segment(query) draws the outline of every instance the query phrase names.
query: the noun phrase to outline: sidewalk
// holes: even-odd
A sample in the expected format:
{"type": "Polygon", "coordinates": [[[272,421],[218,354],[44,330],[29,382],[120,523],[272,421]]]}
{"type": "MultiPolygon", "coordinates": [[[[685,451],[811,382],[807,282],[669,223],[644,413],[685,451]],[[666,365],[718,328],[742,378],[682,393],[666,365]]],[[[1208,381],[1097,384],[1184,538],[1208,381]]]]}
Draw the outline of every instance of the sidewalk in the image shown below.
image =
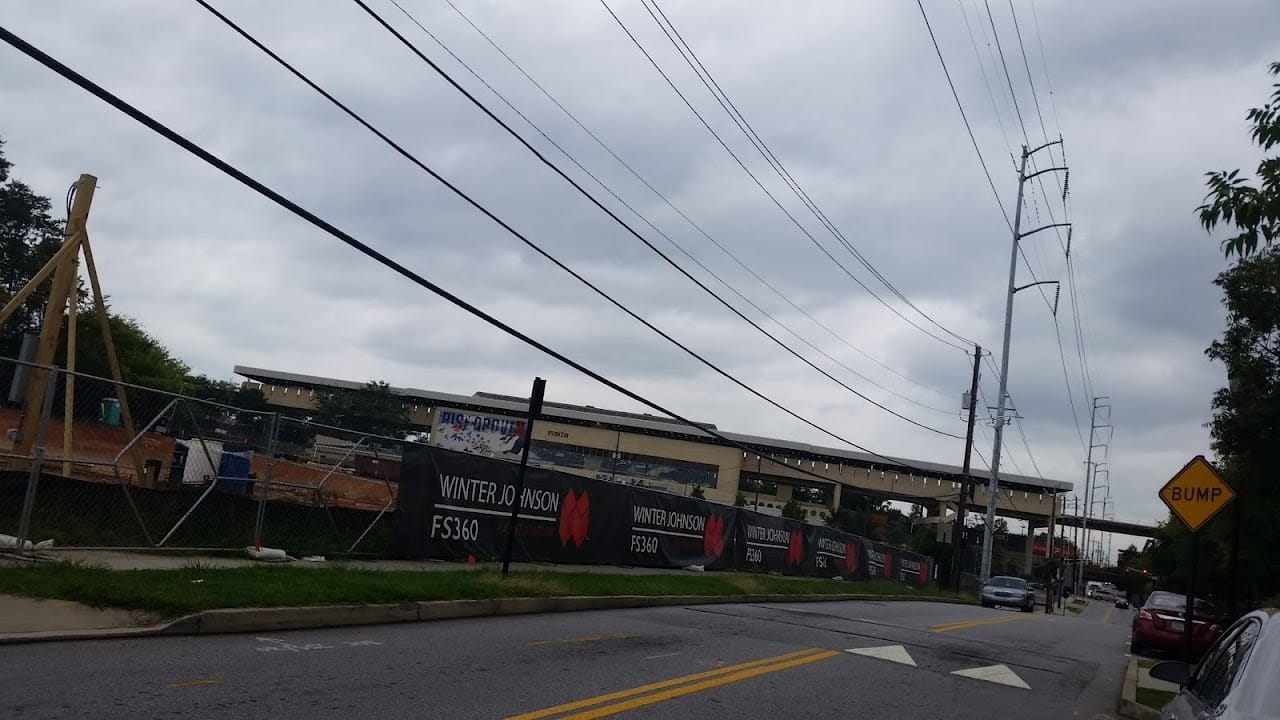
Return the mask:
{"type": "Polygon", "coordinates": [[[47,600],[0,595],[0,635],[30,634],[33,639],[50,632],[77,633],[88,631],[118,630],[156,625],[157,619],[149,615],[125,610],[93,608],[76,602],[61,600],[47,600]]]}

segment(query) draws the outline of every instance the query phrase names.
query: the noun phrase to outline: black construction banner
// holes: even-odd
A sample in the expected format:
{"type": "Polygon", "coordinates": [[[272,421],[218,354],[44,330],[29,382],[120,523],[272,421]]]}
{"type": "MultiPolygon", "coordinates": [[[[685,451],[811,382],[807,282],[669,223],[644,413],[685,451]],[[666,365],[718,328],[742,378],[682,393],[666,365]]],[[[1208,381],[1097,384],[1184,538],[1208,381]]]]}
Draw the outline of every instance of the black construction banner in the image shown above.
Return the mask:
{"type": "MultiPolygon", "coordinates": [[[[667,493],[612,483],[539,468],[528,468],[521,501],[512,559],[564,563],[628,565],[675,568],[700,566],[708,570],[736,569],[852,579],[881,578],[922,586],[931,581],[932,565],[929,558],[828,528],[667,493]]],[[[392,553],[404,557],[492,560],[503,556],[520,466],[510,462],[443,449],[414,447],[404,453],[393,531],[392,553]]]]}
{"type": "Polygon", "coordinates": [[[864,538],[860,538],[866,567],[866,576],[871,579],[888,579],[892,576],[896,550],[890,546],[864,538]]]}
{"type": "Polygon", "coordinates": [[[919,587],[925,586],[932,580],[931,569],[931,560],[926,556],[899,550],[900,554],[897,564],[895,576],[899,581],[919,587]]]}
{"type": "Polygon", "coordinates": [[[861,538],[826,527],[808,525],[806,529],[805,556],[803,570],[805,575],[830,578],[841,577],[846,579],[865,578],[867,574],[866,566],[860,546],[861,538]]]}
{"type": "Polygon", "coordinates": [[[630,511],[627,517],[630,535],[625,564],[677,568],[697,565],[709,570],[731,569],[734,525],[737,508],[730,507],[666,493],[632,487],[628,488],[630,495],[630,511]]]}
{"type": "Polygon", "coordinates": [[[734,540],[733,564],[736,569],[794,574],[802,573],[802,564],[805,557],[805,544],[803,524],[797,521],[739,509],[734,540]]]}
{"type": "Polygon", "coordinates": [[[875,579],[886,579],[899,581],[917,586],[926,586],[932,580],[932,564],[930,559],[926,556],[898,549],[878,542],[863,539],[863,548],[866,558],[868,577],[875,579]]]}
{"type": "MultiPolygon", "coordinates": [[[[511,512],[515,499],[519,466],[510,462],[441,449],[411,448],[404,454],[393,537],[392,551],[399,556],[487,560],[500,558],[505,550],[511,512]]],[[[527,468],[512,559],[575,563],[618,563],[622,540],[617,519],[626,515],[628,496],[627,487],[538,468],[527,468]]]]}

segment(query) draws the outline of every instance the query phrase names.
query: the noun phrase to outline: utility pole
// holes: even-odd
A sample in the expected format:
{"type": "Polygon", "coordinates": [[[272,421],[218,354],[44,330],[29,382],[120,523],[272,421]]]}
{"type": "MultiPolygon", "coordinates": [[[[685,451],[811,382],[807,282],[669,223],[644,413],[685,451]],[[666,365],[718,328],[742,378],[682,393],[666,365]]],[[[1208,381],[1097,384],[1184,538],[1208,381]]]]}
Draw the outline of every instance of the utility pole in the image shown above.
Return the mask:
{"type": "MultiPolygon", "coordinates": [[[[1080,535],[1086,550],[1086,557],[1092,555],[1088,525],[1088,521],[1092,514],[1094,477],[1096,477],[1096,466],[1093,460],[1093,450],[1098,447],[1105,448],[1109,457],[1109,441],[1101,443],[1095,442],[1098,429],[1110,428],[1110,406],[1108,397],[1094,397],[1092,406],[1090,436],[1086,462],[1084,512],[1080,519],[1080,535]],[[1103,424],[1099,424],[1099,410],[1106,410],[1106,417],[1103,424]]],[[[1077,593],[1083,585],[1084,562],[1080,562],[1077,571],[1077,593]]]]}
{"type": "Polygon", "coordinates": [[[1039,146],[1030,150],[1023,145],[1018,175],[1018,187],[1012,236],[1012,243],[1004,328],[1000,380],[994,431],[993,454],[991,461],[991,474],[987,498],[981,571],[981,579],[984,583],[990,577],[996,504],[999,486],[999,471],[1003,431],[1005,423],[1012,319],[1014,295],[1019,291],[1036,285],[1047,284],[1056,284],[1056,281],[1040,281],[1016,287],[1016,273],[1020,242],[1022,238],[1053,227],[1068,227],[1070,223],[1054,223],[1037,228],[1024,234],[1020,232],[1025,182],[1046,172],[1065,171],[1066,167],[1052,167],[1026,174],[1028,160],[1034,153],[1063,141],[1059,139],[1039,146]]]}
{"type": "Polygon", "coordinates": [[[961,489],[952,532],[952,553],[951,584],[959,592],[961,552],[961,546],[964,536],[965,522],[972,485],[970,466],[976,415],[976,410],[982,351],[981,346],[975,344],[973,370],[970,390],[968,394],[968,421],[962,475],[961,489]]]}

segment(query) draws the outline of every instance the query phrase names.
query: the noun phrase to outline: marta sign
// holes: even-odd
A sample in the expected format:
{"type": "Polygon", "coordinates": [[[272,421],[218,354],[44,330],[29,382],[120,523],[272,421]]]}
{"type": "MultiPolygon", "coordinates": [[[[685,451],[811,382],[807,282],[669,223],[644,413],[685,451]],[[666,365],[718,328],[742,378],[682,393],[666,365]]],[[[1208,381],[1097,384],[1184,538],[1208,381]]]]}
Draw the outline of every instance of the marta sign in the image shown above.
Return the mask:
{"type": "Polygon", "coordinates": [[[1193,533],[1197,531],[1220,510],[1234,499],[1235,494],[1203,456],[1196,456],[1162,487],[1159,493],[1160,498],[1185,525],[1193,533]]]}

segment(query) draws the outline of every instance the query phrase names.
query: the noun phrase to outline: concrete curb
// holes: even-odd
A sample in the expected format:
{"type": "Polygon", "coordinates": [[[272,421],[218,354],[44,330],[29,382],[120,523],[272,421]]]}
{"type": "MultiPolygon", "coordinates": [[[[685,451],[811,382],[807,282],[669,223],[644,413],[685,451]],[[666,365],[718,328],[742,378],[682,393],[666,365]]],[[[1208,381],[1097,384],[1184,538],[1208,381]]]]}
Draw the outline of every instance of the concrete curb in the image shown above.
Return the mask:
{"type": "Polygon", "coordinates": [[[1140,704],[1136,700],[1136,694],[1138,683],[1138,667],[1136,658],[1130,658],[1126,672],[1121,697],[1118,704],[1117,711],[1119,715],[1136,720],[1160,720],[1161,714],[1156,710],[1140,704]]]}
{"type": "Polygon", "coordinates": [[[52,641],[136,638],[169,635],[199,635],[259,632],[419,622],[510,615],[710,604],[872,601],[920,601],[956,604],[973,604],[967,600],[904,595],[832,594],[758,594],[734,596],[638,596],[511,598],[409,602],[393,604],[345,605],[310,607],[217,609],[185,616],[162,625],[144,627],[0,634],[0,645],[52,641]]]}

